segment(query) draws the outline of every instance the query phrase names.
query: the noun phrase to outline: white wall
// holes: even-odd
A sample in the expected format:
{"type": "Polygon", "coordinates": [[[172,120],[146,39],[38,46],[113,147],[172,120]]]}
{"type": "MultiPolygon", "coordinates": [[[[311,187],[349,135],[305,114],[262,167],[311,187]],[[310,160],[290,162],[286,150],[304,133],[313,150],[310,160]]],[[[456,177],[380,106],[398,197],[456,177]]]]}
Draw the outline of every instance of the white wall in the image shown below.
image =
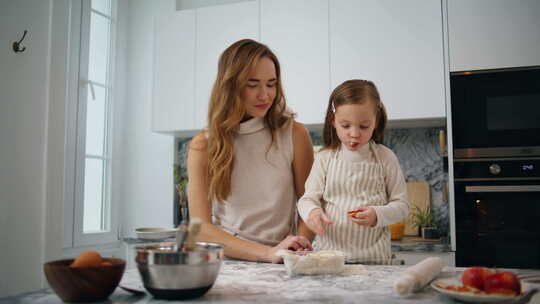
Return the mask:
{"type": "Polygon", "coordinates": [[[0,40],[3,46],[0,50],[0,161],[0,240],[2,244],[0,263],[0,296],[5,296],[42,287],[42,265],[44,257],[46,185],[46,149],[49,90],[50,29],[52,1],[30,0],[0,0],[0,40]],[[25,53],[15,54],[8,45],[19,39],[26,28],[29,32],[22,44],[27,47],[25,53]]]}
{"type": "MultiPolygon", "coordinates": [[[[8,46],[0,48],[0,238],[2,245],[2,257],[0,261],[0,297],[31,291],[45,286],[42,270],[43,262],[62,257],[64,185],[65,105],[69,27],[69,0],[0,0],[0,39],[5,45],[19,39],[25,29],[30,30],[23,44],[27,49],[23,54],[14,54],[8,46]]],[[[120,221],[125,235],[133,235],[133,228],[144,226],[172,227],[173,179],[173,137],[155,134],[150,131],[153,26],[153,16],[158,13],[175,11],[176,0],[136,1],[119,0],[118,58],[116,91],[114,156],[116,161],[113,182],[113,199],[122,205],[120,221]]]]}
{"type": "Polygon", "coordinates": [[[67,83],[68,79],[70,51],[70,15],[71,9],[70,4],[72,0],[53,0],[50,45],[49,103],[47,124],[46,151],[46,200],[44,214],[45,218],[44,253],[43,261],[50,261],[62,258],[62,254],[64,227],[64,201],[67,196],[65,191],[66,167],[66,126],[67,122],[66,111],[68,99],[67,83]]]}
{"type": "Polygon", "coordinates": [[[233,3],[237,2],[254,1],[252,0],[176,0],[176,10],[190,9],[202,7],[220,5],[233,3]]]}
{"type": "Polygon", "coordinates": [[[151,132],[151,102],[153,50],[153,16],[160,13],[174,12],[176,4],[174,0],[149,1],[145,0],[131,0],[127,2],[128,8],[127,12],[128,24],[126,47],[127,47],[126,75],[126,97],[122,127],[121,157],[117,158],[121,163],[121,171],[123,176],[119,178],[112,192],[121,191],[118,199],[122,202],[121,216],[122,236],[134,236],[133,230],[138,227],[173,227],[173,165],[174,139],[170,136],[162,135],[151,132]]]}

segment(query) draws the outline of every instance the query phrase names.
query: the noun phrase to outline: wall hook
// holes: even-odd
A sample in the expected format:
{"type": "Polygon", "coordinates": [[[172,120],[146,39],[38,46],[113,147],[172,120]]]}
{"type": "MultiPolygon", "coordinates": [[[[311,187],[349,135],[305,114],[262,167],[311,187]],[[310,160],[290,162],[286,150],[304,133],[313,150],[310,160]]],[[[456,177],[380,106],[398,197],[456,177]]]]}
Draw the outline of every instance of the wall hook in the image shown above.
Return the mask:
{"type": "Polygon", "coordinates": [[[22,47],[21,49],[21,43],[24,39],[27,33],[27,30],[25,30],[23,35],[21,39],[17,42],[13,42],[12,48],[13,46],[13,50],[15,53],[24,52],[26,49],[26,47],[22,47]]]}

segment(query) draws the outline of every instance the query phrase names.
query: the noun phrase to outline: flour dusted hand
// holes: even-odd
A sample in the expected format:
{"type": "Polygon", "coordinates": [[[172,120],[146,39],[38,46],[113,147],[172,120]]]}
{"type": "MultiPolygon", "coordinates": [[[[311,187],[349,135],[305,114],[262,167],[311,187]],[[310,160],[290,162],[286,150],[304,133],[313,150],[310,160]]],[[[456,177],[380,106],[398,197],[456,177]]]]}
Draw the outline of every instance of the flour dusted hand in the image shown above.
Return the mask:
{"type": "Polygon", "coordinates": [[[375,211],[372,207],[369,207],[365,208],[360,208],[356,210],[348,212],[348,214],[350,217],[352,221],[359,225],[370,227],[375,226],[377,223],[377,215],[375,211]]]}
{"type": "Polygon", "coordinates": [[[438,257],[430,257],[406,269],[402,275],[394,282],[394,289],[399,295],[404,296],[408,295],[422,288],[437,276],[441,271],[443,267],[442,259],[438,257]]]}
{"type": "Polygon", "coordinates": [[[324,225],[328,225],[333,223],[328,217],[324,211],[320,208],[315,208],[317,209],[313,209],[309,214],[309,219],[305,222],[309,229],[310,229],[314,232],[319,235],[323,235],[325,231],[324,229],[324,225]]]}
{"type": "Polygon", "coordinates": [[[272,263],[281,263],[283,255],[278,253],[289,251],[309,251],[313,250],[311,243],[308,239],[302,236],[291,236],[293,235],[287,237],[277,245],[271,248],[268,255],[268,261],[272,263]]]}

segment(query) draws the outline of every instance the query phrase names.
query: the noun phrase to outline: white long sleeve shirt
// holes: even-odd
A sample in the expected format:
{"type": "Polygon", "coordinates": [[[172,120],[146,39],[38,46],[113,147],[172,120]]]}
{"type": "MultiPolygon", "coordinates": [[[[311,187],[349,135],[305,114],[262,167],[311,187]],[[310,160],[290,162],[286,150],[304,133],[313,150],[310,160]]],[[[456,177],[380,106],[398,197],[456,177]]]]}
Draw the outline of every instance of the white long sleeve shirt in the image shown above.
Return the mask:
{"type": "Polygon", "coordinates": [[[406,184],[397,158],[391,150],[381,145],[370,142],[357,151],[350,151],[342,145],[337,151],[329,150],[323,150],[316,155],[315,161],[305,186],[305,193],[298,203],[299,214],[306,222],[311,211],[316,208],[323,208],[329,217],[334,223],[328,226],[325,234],[314,241],[314,249],[329,249],[345,251],[348,261],[353,262],[370,261],[390,258],[390,235],[387,226],[403,219],[408,215],[409,207],[407,200],[406,184]],[[346,211],[368,206],[372,207],[376,211],[377,221],[373,227],[360,226],[349,219],[346,211]]]}

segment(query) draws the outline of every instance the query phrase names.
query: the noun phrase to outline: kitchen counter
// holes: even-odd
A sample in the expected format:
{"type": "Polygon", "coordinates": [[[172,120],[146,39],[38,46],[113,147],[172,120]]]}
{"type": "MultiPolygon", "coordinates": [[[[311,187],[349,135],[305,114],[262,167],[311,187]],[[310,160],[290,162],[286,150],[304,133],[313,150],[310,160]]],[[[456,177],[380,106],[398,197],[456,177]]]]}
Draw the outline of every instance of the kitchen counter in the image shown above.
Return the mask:
{"type": "MultiPolygon", "coordinates": [[[[410,252],[447,252],[451,251],[450,245],[448,241],[441,240],[437,241],[422,241],[418,238],[410,237],[405,237],[401,240],[397,241],[391,241],[391,247],[393,252],[405,251],[410,252]]],[[[156,240],[150,240],[140,239],[132,237],[126,237],[121,240],[128,245],[135,245],[152,243],[161,242],[173,242],[176,240],[173,238],[164,239],[156,240]]]]}
{"type": "MultiPolygon", "coordinates": [[[[431,241],[427,241],[414,237],[405,237],[401,240],[397,241],[392,241],[391,245],[391,249],[394,254],[395,260],[394,265],[399,265],[403,263],[406,265],[412,265],[428,256],[438,256],[442,258],[447,265],[452,266],[455,264],[454,259],[454,255],[447,240],[431,241]]],[[[131,237],[126,237],[122,239],[125,249],[125,254],[128,269],[132,269],[135,268],[134,258],[134,248],[138,245],[163,242],[175,242],[174,238],[163,239],[159,240],[148,240],[131,237]]]]}
{"type": "MultiPolygon", "coordinates": [[[[406,298],[399,297],[392,289],[393,281],[407,268],[403,266],[359,265],[347,265],[346,273],[339,275],[299,276],[288,276],[283,264],[269,264],[230,260],[226,260],[213,287],[206,295],[201,298],[189,301],[177,301],[181,303],[295,303],[301,302],[310,303],[354,303],[358,302],[369,303],[459,303],[439,294],[428,286],[418,293],[406,298]]],[[[50,288],[7,298],[0,298],[0,304],[15,303],[62,303],[50,288]]],[[[149,294],[142,296],[135,296],[121,289],[117,288],[106,303],[171,303],[171,301],[156,300],[149,294]]],[[[121,284],[137,288],[141,286],[139,275],[136,269],[132,269],[125,272],[121,284]]],[[[438,277],[447,277],[456,276],[459,269],[452,267],[446,267],[438,277]]],[[[530,303],[540,303],[540,297],[537,293],[530,303]]]]}
{"type": "Polygon", "coordinates": [[[451,247],[448,240],[431,241],[423,240],[419,238],[411,237],[405,237],[401,240],[397,241],[391,241],[391,247],[393,252],[451,252],[451,247]]]}

